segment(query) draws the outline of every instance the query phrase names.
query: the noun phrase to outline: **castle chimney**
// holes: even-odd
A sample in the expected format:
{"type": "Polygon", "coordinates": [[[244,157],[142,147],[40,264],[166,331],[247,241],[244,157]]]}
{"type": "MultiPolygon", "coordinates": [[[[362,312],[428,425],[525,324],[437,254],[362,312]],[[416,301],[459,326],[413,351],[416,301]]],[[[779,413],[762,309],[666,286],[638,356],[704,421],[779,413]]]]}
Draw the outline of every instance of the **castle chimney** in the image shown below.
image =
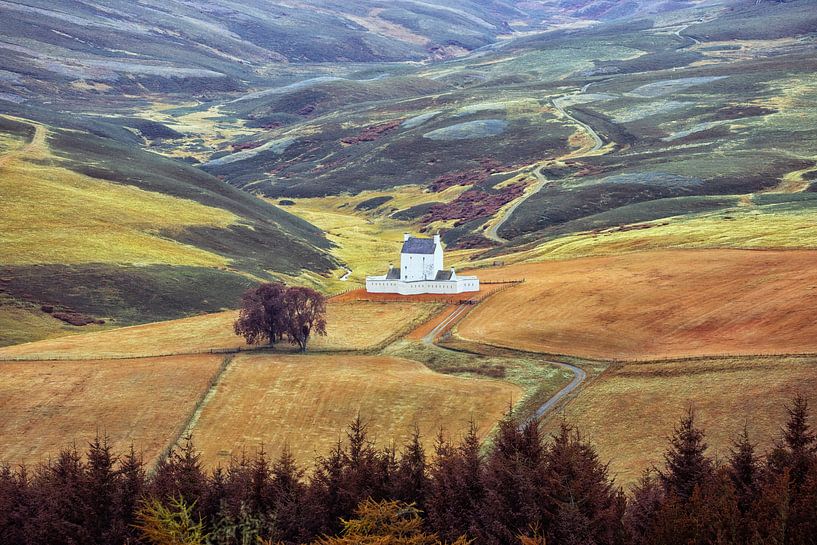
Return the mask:
{"type": "Polygon", "coordinates": [[[440,243],[440,236],[439,234],[435,234],[433,237],[433,239],[434,243],[439,245],[440,243]]]}
{"type": "Polygon", "coordinates": [[[404,233],[404,242],[408,241],[410,237],[410,234],[408,233],[404,233]]]}

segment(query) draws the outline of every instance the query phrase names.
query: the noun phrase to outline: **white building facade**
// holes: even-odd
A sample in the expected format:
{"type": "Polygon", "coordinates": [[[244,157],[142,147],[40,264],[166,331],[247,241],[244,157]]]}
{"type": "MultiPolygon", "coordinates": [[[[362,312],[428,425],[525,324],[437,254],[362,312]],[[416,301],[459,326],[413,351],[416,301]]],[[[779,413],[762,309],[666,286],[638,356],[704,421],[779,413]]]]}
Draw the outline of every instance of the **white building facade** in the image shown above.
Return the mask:
{"type": "Polygon", "coordinates": [[[479,291],[479,279],[474,276],[458,276],[453,267],[445,271],[443,251],[439,235],[429,238],[413,237],[405,233],[401,251],[399,268],[391,266],[385,275],[377,276],[367,276],[366,281],[366,290],[370,293],[395,293],[404,295],[423,294],[454,294],[479,291]]]}

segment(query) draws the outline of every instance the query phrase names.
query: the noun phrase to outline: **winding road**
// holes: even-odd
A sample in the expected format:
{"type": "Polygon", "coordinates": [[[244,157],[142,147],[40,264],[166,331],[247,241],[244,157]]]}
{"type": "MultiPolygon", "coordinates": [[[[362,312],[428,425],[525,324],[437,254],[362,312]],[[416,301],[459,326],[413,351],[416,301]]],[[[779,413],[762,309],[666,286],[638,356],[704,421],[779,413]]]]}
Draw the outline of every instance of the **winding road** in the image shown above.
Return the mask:
{"type": "MultiPolygon", "coordinates": [[[[577,91],[560,96],[552,100],[553,107],[564,117],[580,127],[592,138],[593,144],[590,148],[576,150],[560,159],[571,159],[581,157],[599,151],[604,145],[604,141],[591,126],[573,117],[563,106],[563,102],[569,98],[587,92],[592,83],[587,84],[577,91]]],[[[508,241],[497,232],[521,204],[540,191],[549,181],[542,173],[542,169],[553,161],[547,161],[537,165],[532,172],[537,180],[530,190],[518,199],[508,208],[501,212],[501,217],[483,233],[486,238],[499,243],[504,243],[508,241]]]]}
{"type": "Polygon", "coordinates": [[[532,173],[537,179],[531,190],[528,191],[503,212],[499,220],[490,227],[484,233],[485,237],[496,242],[503,243],[508,241],[502,237],[498,233],[499,228],[507,221],[517,208],[529,198],[539,192],[548,181],[542,174],[541,171],[544,165],[540,165],[534,169],[532,173]]]}
{"type": "MultiPolygon", "coordinates": [[[[569,395],[573,392],[586,380],[587,376],[586,372],[582,369],[576,366],[570,364],[548,360],[547,363],[556,367],[570,371],[573,375],[573,379],[565,386],[535,410],[533,414],[526,422],[533,420],[538,420],[555,408],[569,395]]],[[[422,338],[422,343],[426,345],[432,345],[444,350],[448,350],[443,346],[437,345],[434,340],[443,332],[452,327],[467,315],[470,309],[474,305],[461,304],[452,313],[443,320],[436,327],[422,338]]]]}

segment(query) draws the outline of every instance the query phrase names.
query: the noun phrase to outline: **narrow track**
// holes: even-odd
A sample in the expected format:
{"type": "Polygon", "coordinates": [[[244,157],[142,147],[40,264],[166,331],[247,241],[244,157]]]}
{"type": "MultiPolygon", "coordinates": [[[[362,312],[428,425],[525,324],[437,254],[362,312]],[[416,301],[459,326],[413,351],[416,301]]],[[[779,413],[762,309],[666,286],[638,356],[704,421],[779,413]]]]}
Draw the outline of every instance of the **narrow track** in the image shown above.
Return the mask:
{"type": "Polygon", "coordinates": [[[3,116],[14,120],[24,122],[34,127],[35,131],[30,142],[19,148],[0,156],[0,167],[6,166],[12,161],[25,156],[30,156],[43,151],[46,146],[46,131],[45,127],[39,124],[29,122],[25,120],[7,116],[3,116]]]}
{"type": "Polygon", "coordinates": [[[508,241],[502,237],[498,233],[499,228],[507,221],[519,206],[531,197],[539,192],[548,181],[541,172],[544,165],[541,165],[533,170],[533,174],[537,179],[532,190],[527,192],[502,213],[501,218],[483,233],[485,237],[496,242],[503,243],[508,241]]]}
{"type": "MultiPolygon", "coordinates": [[[[582,369],[576,366],[570,364],[548,360],[547,363],[565,370],[569,370],[573,375],[571,382],[564,387],[535,410],[533,414],[526,422],[533,420],[538,420],[558,406],[565,398],[573,392],[586,380],[587,376],[586,372],[582,369]]],[[[430,332],[422,338],[423,344],[435,346],[440,349],[447,350],[444,346],[436,345],[435,340],[440,333],[452,327],[468,314],[468,312],[472,306],[463,304],[458,307],[455,311],[439,324],[430,332]]]]}
{"type": "MultiPolygon", "coordinates": [[[[573,117],[562,104],[567,98],[587,92],[592,83],[588,83],[578,90],[558,97],[552,100],[553,107],[564,117],[584,130],[593,140],[593,145],[589,148],[577,150],[566,155],[560,159],[575,159],[598,151],[605,145],[604,141],[591,126],[573,117]]],[[[521,204],[540,191],[549,181],[541,172],[548,163],[542,162],[531,172],[537,179],[532,190],[527,192],[503,212],[500,219],[483,233],[486,238],[499,243],[504,243],[508,240],[499,235],[498,231],[501,227],[511,216],[521,204]]]]}

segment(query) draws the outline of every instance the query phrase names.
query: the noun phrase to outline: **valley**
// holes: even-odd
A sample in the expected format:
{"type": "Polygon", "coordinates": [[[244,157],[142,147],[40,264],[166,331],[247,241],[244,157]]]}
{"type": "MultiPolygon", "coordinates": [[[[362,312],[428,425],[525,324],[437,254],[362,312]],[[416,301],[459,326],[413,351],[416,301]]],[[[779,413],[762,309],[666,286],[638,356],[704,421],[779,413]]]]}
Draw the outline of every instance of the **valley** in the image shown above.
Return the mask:
{"type": "Polygon", "coordinates": [[[379,449],[407,443],[416,429],[430,454],[439,431],[459,439],[472,421],[486,452],[506,411],[523,421],[536,417],[542,434],[556,433],[564,417],[593,441],[617,484],[628,487],[661,458],[666,437],[687,407],[694,407],[714,452],[723,458],[743,425],[769,449],[787,401],[799,392],[813,398],[817,235],[817,16],[814,1],[572,2],[337,2],[216,2],[197,10],[198,3],[0,2],[21,24],[0,31],[0,410],[0,463],[41,463],[72,442],[84,446],[100,429],[121,452],[133,445],[152,467],[189,433],[209,469],[263,447],[276,458],[286,447],[307,471],[336,445],[350,421],[360,415],[379,449]],[[250,347],[232,331],[239,299],[248,288],[269,280],[313,287],[328,296],[326,337],[315,337],[306,355],[289,346],[250,347]],[[465,297],[371,295],[362,290],[367,275],[382,274],[398,256],[404,233],[443,236],[447,265],[481,278],[482,291],[465,297]]]}

